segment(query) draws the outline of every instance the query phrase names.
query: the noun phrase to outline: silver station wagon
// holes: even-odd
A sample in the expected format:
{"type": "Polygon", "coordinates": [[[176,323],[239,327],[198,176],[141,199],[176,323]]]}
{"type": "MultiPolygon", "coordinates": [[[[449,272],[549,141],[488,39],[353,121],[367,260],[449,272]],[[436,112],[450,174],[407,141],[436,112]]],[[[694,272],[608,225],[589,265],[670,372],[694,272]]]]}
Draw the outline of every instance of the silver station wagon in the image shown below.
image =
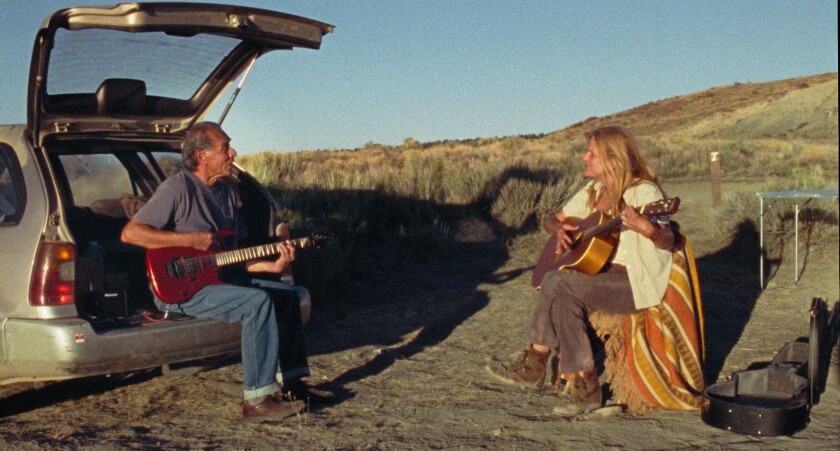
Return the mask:
{"type": "MultiPolygon", "coordinates": [[[[239,76],[245,76],[256,59],[273,50],[318,49],[332,25],[272,11],[235,6],[173,3],[127,3],[109,7],[83,7],[60,10],[48,18],[37,33],[30,70],[26,125],[0,125],[0,382],[55,380],[133,371],[238,354],[240,326],[176,315],[163,319],[157,316],[145,271],[145,251],[119,242],[121,228],[166,177],[180,170],[180,143],[187,128],[201,119],[213,103],[239,76]]],[[[279,221],[277,205],[265,188],[239,167],[236,176],[250,239],[257,243],[272,241],[279,221]]],[[[303,314],[308,317],[308,297],[300,290],[303,314]]]]}

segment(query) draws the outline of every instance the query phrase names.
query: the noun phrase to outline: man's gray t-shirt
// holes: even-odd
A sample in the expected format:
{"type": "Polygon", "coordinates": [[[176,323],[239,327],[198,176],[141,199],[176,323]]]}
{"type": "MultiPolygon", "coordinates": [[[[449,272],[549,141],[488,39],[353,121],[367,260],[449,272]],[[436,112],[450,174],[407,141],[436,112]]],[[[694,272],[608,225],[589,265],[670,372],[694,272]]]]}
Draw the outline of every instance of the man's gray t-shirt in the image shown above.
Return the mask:
{"type": "Polygon", "coordinates": [[[233,230],[237,232],[237,241],[244,239],[246,232],[238,211],[241,204],[238,194],[227,182],[220,180],[211,186],[205,184],[189,171],[184,170],[167,179],[160,185],[151,198],[135,215],[134,219],[159,229],[178,232],[217,232],[221,230],[233,230]]]}

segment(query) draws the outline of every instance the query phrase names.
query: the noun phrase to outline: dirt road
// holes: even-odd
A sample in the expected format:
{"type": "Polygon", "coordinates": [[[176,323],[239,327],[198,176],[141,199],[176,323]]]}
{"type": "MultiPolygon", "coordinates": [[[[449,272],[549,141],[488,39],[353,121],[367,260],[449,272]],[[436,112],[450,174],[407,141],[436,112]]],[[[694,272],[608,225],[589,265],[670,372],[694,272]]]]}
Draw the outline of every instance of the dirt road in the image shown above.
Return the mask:
{"type": "MultiPolygon", "coordinates": [[[[317,310],[308,328],[313,383],[327,382],[339,395],[334,405],[311,408],[307,413],[279,424],[256,425],[240,423],[241,365],[236,363],[194,375],[163,378],[156,372],[120,378],[98,378],[45,384],[20,384],[0,387],[0,449],[144,449],[155,448],[224,449],[361,449],[474,448],[519,449],[620,448],[835,449],[840,441],[840,381],[837,373],[838,357],[836,348],[828,387],[820,403],[812,409],[810,426],[791,437],[750,437],[712,428],[701,422],[699,412],[657,412],[645,415],[626,413],[608,417],[564,419],[551,413],[558,400],[550,393],[513,388],[496,383],[484,370],[486,364],[511,358],[526,346],[524,332],[531,312],[533,293],[529,283],[532,256],[516,250],[521,241],[506,247],[491,242],[465,243],[458,257],[435,268],[400,268],[398,283],[366,287],[343,305],[317,310]]],[[[811,252],[800,283],[793,285],[792,264],[785,261],[773,272],[773,288],[763,291],[758,288],[756,257],[744,251],[744,242],[727,244],[708,239],[696,250],[705,305],[709,356],[705,369],[707,380],[714,381],[755,361],[769,360],[783,344],[807,333],[810,298],[819,295],[833,302],[840,297],[837,249],[811,252]]],[[[703,227],[704,198],[685,196],[682,221],[703,227]]],[[[672,195],[692,187],[675,186],[672,195]]],[[[538,235],[520,240],[541,240],[538,235]]]]}

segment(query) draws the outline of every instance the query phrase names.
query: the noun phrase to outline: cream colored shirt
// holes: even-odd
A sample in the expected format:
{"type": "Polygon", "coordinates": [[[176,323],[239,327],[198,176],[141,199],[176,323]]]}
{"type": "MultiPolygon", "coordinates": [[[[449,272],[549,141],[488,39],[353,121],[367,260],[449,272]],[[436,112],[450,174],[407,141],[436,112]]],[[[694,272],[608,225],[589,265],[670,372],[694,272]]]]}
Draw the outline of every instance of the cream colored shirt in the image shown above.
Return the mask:
{"type": "MultiPolygon", "coordinates": [[[[619,244],[610,263],[624,265],[627,270],[636,308],[643,309],[660,304],[669,282],[672,260],[671,251],[656,248],[651,240],[622,226],[620,231],[619,244]]],[[[652,202],[663,199],[663,195],[656,185],[647,181],[643,182],[626,190],[623,196],[625,203],[637,208],[652,202]]],[[[596,211],[588,205],[588,187],[593,186],[597,192],[601,187],[599,182],[591,181],[562,207],[564,215],[585,218],[596,211]]]]}

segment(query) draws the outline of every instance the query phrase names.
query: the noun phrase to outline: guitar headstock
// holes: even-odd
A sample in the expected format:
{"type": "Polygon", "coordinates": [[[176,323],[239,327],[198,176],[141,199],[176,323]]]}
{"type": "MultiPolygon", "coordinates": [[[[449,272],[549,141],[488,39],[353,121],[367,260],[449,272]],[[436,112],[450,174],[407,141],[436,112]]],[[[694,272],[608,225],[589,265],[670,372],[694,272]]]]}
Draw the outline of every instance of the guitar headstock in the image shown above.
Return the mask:
{"type": "Polygon", "coordinates": [[[318,234],[313,234],[307,237],[303,237],[292,240],[293,244],[302,249],[310,247],[321,247],[325,245],[331,244],[337,241],[334,237],[318,234]]]}
{"type": "Polygon", "coordinates": [[[668,215],[677,213],[680,202],[680,197],[673,197],[675,198],[664,199],[642,206],[639,212],[642,215],[649,217],[668,215]]]}

